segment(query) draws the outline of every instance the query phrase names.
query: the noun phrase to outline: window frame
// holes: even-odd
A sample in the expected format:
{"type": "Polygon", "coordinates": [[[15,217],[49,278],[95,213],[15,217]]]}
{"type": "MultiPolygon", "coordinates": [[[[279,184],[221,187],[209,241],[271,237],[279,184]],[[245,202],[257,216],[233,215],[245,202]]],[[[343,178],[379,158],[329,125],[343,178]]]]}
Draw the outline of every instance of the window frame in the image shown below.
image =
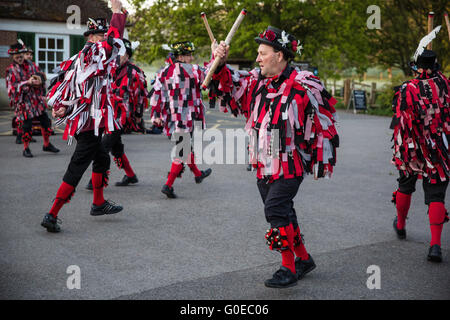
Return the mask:
{"type": "Polygon", "coordinates": [[[61,62],[66,60],[70,58],[69,53],[70,55],[70,39],[69,35],[62,35],[43,33],[36,33],[35,38],[35,52],[34,54],[36,63],[40,68],[40,64],[45,63],[46,68],[43,70],[46,74],[48,79],[49,79],[57,75],[49,71],[51,70],[47,70],[49,62],[54,64],[56,68],[61,62]],[[55,39],[55,49],[49,49],[48,47],[48,39],[55,39]],[[47,60],[48,58],[47,52],[54,52],[54,61],[47,60]],[[57,49],[57,41],[63,39],[63,49],[57,49]],[[46,48],[41,48],[39,42],[40,39],[45,39],[46,43],[46,48]],[[62,61],[57,60],[57,52],[63,52],[63,57],[62,61]],[[46,53],[45,56],[45,60],[41,60],[39,54],[39,53],[43,51],[46,53]]]}

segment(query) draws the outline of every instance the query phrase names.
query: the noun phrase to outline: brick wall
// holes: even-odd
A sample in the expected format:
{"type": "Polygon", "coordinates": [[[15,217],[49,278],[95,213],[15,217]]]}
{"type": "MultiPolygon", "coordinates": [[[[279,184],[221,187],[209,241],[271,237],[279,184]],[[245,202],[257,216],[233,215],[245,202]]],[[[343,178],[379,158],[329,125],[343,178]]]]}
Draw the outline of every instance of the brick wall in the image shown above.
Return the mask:
{"type": "MultiPolygon", "coordinates": [[[[10,110],[9,101],[6,90],[5,77],[5,71],[7,67],[11,64],[12,60],[9,56],[8,58],[0,58],[0,110],[10,110]]],[[[17,33],[13,31],[4,31],[0,30],[0,45],[8,46],[17,42],[17,33]]]]}
{"type": "MultiPolygon", "coordinates": [[[[0,45],[5,46],[3,45],[8,46],[17,42],[17,32],[13,31],[4,31],[0,30],[0,45]]],[[[6,58],[0,58],[0,78],[4,78],[5,76],[5,71],[6,67],[10,65],[12,61],[13,60],[10,57],[6,58]]]]}

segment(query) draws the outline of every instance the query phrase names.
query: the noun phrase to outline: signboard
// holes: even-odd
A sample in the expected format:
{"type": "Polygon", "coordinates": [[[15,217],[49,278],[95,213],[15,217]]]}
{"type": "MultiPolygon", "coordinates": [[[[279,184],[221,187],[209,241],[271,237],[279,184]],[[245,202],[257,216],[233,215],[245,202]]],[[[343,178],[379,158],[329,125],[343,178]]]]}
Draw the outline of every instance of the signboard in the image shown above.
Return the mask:
{"type": "Polygon", "coordinates": [[[367,110],[367,106],[366,91],[364,90],[353,90],[352,93],[352,97],[353,109],[356,110],[367,110]]]}

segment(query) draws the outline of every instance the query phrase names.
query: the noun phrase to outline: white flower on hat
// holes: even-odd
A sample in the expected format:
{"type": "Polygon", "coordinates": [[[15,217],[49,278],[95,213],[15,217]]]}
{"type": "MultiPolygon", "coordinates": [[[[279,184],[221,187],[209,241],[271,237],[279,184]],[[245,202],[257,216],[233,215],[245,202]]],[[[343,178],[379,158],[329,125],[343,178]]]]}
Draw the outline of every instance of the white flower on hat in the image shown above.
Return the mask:
{"type": "Polygon", "coordinates": [[[282,32],[281,39],[278,39],[278,43],[279,41],[283,47],[286,47],[286,44],[290,42],[288,38],[289,34],[287,33],[283,30],[282,32]]]}
{"type": "Polygon", "coordinates": [[[296,53],[301,56],[302,52],[301,54],[301,51],[303,48],[302,44],[301,46],[300,44],[297,48],[297,49],[296,53]]]}
{"type": "Polygon", "coordinates": [[[140,42],[138,41],[134,41],[132,42],[131,43],[131,49],[134,50],[140,45],[140,42]]]}

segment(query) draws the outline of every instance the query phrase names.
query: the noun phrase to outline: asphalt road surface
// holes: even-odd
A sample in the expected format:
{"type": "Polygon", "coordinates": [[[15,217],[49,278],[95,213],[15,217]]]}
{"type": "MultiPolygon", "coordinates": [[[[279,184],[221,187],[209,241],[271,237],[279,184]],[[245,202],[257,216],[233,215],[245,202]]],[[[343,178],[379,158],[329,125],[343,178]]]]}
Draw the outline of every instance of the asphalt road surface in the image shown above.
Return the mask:
{"type": "MultiPolygon", "coordinates": [[[[35,157],[30,159],[22,157],[22,146],[16,145],[10,133],[10,112],[0,114],[1,215],[0,220],[0,299],[286,299],[450,299],[450,238],[449,225],[445,225],[442,237],[444,263],[434,264],[426,260],[430,236],[427,212],[420,184],[414,195],[407,225],[407,240],[398,240],[392,228],[395,210],[390,197],[396,186],[397,172],[391,164],[389,118],[340,113],[339,131],[341,138],[337,165],[332,179],[315,181],[309,175],[303,182],[294,203],[307,247],[318,267],[293,287],[281,290],[266,288],[263,283],[278,269],[281,259],[279,253],[268,250],[263,237],[268,226],[264,218],[263,207],[256,185],[255,172],[247,172],[245,164],[201,164],[199,169],[212,168],[213,174],[198,185],[187,168],[182,179],[177,179],[174,186],[178,199],[168,199],[160,191],[170,167],[170,154],[173,144],[163,135],[124,135],[125,151],[139,179],[138,185],[122,188],[113,185],[124,176],[112,162],[109,188],[105,188],[105,197],[124,206],[124,211],[112,216],[93,217],[89,215],[92,194],[84,188],[90,177],[90,169],[86,172],[71,201],[59,212],[63,231],[58,234],[47,233],[39,224],[50,207],[75,146],[67,146],[60,132],[50,140],[62,151],[56,155],[42,152],[42,136],[30,146],[35,157]],[[79,270],[80,289],[69,289],[70,284],[79,270]],[[377,284],[379,288],[369,289],[367,283],[377,284]]],[[[244,121],[211,109],[207,115],[208,128],[221,130],[243,128],[244,121]]]]}

